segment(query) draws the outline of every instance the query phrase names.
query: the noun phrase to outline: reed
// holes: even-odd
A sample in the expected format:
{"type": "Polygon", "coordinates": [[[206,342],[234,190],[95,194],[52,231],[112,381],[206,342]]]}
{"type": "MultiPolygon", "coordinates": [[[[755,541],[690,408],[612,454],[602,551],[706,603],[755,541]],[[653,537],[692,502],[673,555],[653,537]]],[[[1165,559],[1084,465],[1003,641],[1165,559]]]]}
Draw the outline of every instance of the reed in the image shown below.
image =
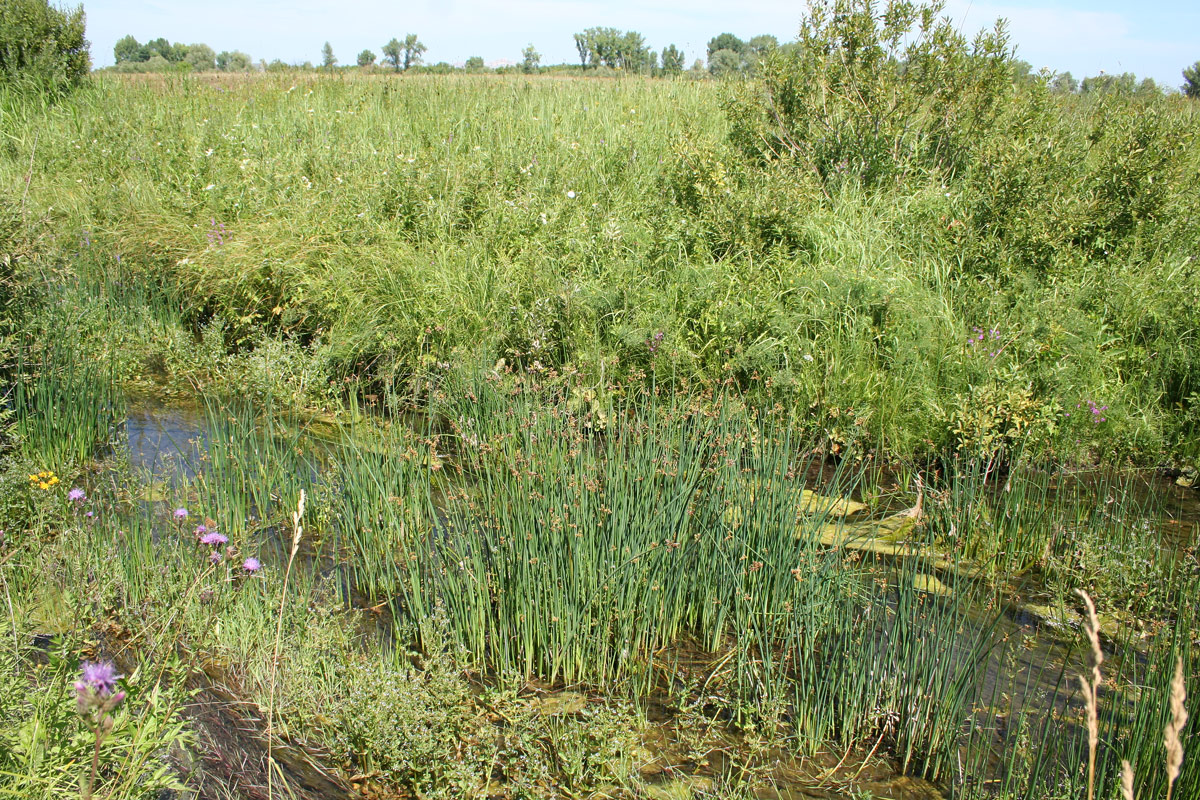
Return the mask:
{"type": "Polygon", "coordinates": [[[15,415],[15,431],[25,457],[32,463],[51,470],[64,473],[87,462],[115,436],[116,429],[124,414],[124,399],[117,387],[111,365],[80,352],[69,333],[47,327],[20,345],[12,378],[12,404],[15,415]]]}

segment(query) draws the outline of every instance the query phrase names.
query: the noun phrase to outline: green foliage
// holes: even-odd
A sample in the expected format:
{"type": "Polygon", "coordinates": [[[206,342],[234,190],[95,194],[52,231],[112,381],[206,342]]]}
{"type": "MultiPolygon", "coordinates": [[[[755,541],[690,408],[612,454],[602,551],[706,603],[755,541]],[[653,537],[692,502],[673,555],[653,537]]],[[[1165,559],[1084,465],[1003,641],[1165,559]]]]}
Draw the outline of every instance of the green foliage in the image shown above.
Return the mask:
{"type": "Polygon", "coordinates": [[[716,77],[729,77],[739,74],[744,67],[745,62],[741,54],[731,49],[720,49],[712,53],[709,57],[709,71],[716,77]]]}
{"type": "Polygon", "coordinates": [[[326,69],[332,69],[337,63],[337,59],[329,42],[327,40],[322,47],[322,66],[326,69]]]}
{"type": "Polygon", "coordinates": [[[432,797],[458,797],[470,793],[486,780],[482,773],[490,754],[471,744],[472,722],[470,686],[446,664],[431,661],[424,670],[388,666],[383,661],[352,664],[344,674],[345,694],[334,699],[327,714],[334,723],[331,745],[342,759],[353,759],[358,770],[387,774],[389,781],[432,797]]]}
{"type": "Polygon", "coordinates": [[[1179,88],[1187,98],[1194,99],[1200,98],[1200,61],[1198,61],[1191,66],[1184,69],[1182,73],[1184,80],[1184,84],[1179,88]]]}
{"type": "Polygon", "coordinates": [[[62,327],[40,329],[39,335],[19,348],[12,390],[12,401],[15,418],[14,433],[27,459],[42,468],[59,472],[82,465],[92,458],[97,448],[108,442],[123,412],[123,404],[109,368],[64,344],[62,327]]]}
{"type": "Polygon", "coordinates": [[[623,32],[615,28],[603,27],[594,27],[573,35],[583,68],[595,68],[601,65],[629,72],[649,72],[654,66],[651,52],[645,43],[643,35],[635,31],[623,32]]]}
{"type": "Polygon", "coordinates": [[[142,47],[136,38],[131,35],[127,35],[118,39],[114,46],[114,57],[117,64],[127,62],[147,60],[149,56],[148,52],[143,59],[142,47]]]}
{"type": "Polygon", "coordinates": [[[393,38],[381,47],[384,63],[390,63],[397,72],[401,69],[401,65],[403,56],[403,46],[398,39],[393,38]]]}
{"type": "Polygon", "coordinates": [[[714,54],[722,50],[729,50],[740,56],[746,50],[746,43],[736,36],[726,32],[715,37],[708,42],[707,49],[708,58],[711,60],[714,54]]]}
{"type": "Polygon", "coordinates": [[[1012,61],[1003,27],[979,35],[971,46],[948,19],[939,17],[941,5],[890,4],[883,15],[877,16],[874,0],[835,0],[812,3],[801,28],[798,46],[770,57],[764,70],[762,90],[748,89],[729,105],[733,140],[746,152],[766,160],[785,159],[819,175],[827,183],[851,178],[868,187],[887,185],[910,170],[957,172],[969,163],[971,146],[990,131],[999,104],[1011,93],[1012,61]]]}
{"type": "MultiPolygon", "coordinates": [[[[72,686],[78,663],[61,645],[50,652],[48,665],[40,669],[24,658],[16,657],[18,642],[13,639],[13,629],[5,625],[0,638],[0,737],[0,792],[19,797],[59,797],[77,794],[91,761],[94,737],[83,726],[78,715],[72,686]]],[[[139,669],[121,683],[129,696],[114,714],[114,723],[100,750],[100,768],[97,790],[111,797],[142,797],[183,788],[166,756],[170,750],[188,744],[191,739],[181,716],[185,695],[158,676],[139,669]]]]}
{"type": "Polygon", "coordinates": [[[663,49],[661,56],[661,68],[662,74],[668,77],[678,76],[682,73],[684,66],[685,58],[684,53],[677,48],[673,43],[663,49]]]}
{"type": "Polygon", "coordinates": [[[222,51],[216,55],[215,60],[216,68],[221,71],[230,72],[242,72],[250,70],[253,64],[252,58],[247,54],[240,51],[222,51]]]}
{"type": "Polygon", "coordinates": [[[205,44],[201,43],[187,45],[187,53],[184,60],[194,71],[211,71],[216,69],[216,55],[212,48],[205,44]]]}
{"type": "MultiPolygon", "coordinates": [[[[423,54],[427,51],[427,47],[420,42],[416,34],[409,33],[406,36],[402,46],[403,50],[403,69],[406,71],[415,66],[420,65],[423,59],[423,54]]],[[[388,52],[385,48],[385,53],[388,52]]]]}
{"type": "Polygon", "coordinates": [[[369,49],[365,49],[357,55],[357,66],[362,67],[374,66],[376,59],[376,54],[369,49]]]}
{"type": "Polygon", "coordinates": [[[541,56],[530,43],[522,52],[521,71],[526,74],[531,74],[537,71],[541,56]]]}
{"type": "MultiPolygon", "coordinates": [[[[118,375],[175,386],[254,374],[254,388],[291,396],[251,354],[282,355],[305,400],[324,408],[346,385],[424,387],[486,352],[516,367],[579,373],[595,386],[643,373],[664,388],[728,380],[760,401],[796,407],[805,429],[907,457],[954,452],[959,445],[948,421],[978,387],[992,387],[998,407],[1027,393],[1038,408],[1070,410],[1087,399],[1112,408],[1103,425],[1059,418],[1044,456],[1069,461],[1127,453],[1147,462],[1194,451],[1198,290],[1189,258],[1199,238],[1200,201],[1187,189],[1196,170],[1194,105],[1176,96],[1058,95],[1038,80],[1009,86],[977,126],[991,133],[959,144],[961,165],[951,174],[933,153],[879,165],[892,179],[867,187],[847,167],[822,176],[801,152],[768,158],[729,135],[743,123],[719,114],[721,96],[762,100],[753,81],[726,88],[710,82],[534,82],[515,94],[508,79],[415,76],[401,86],[364,79],[332,82],[306,76],[301,108],[289,74],[214,97],[203,115],[187,104],[188,81],[166,87],[133,86],[108,75],[72,115],[28,110],[0,167],[12,186],[21,186],[38,140],[25,216],[19,192],[6,205],[16,264],[29,264],[35,243],[70,261],[98,297],[127,296],[130,309],[170,302],[171,313],[121,316],[118,375]],[[974,327],[1002,330],[1006,348],[997,361],[966,346],[974,327]],[[148,135],[124,150],[117,132],[132,119],[148,135]],[[103,231],[76,261],[83,230],[103,231]],[[254,149],[264,134],[287,143],[267,152],[254,149]],[[54,239],[35,223],[52,206],[54,239]]],[[[12,285],[21,304],[39,283],[23,267],[12,285]]],[[[948,116],[966,116],[977,100],[973,94],[948,116]]],[[[768,63],[796,57],[777,50],[768,63]]]]}
{"type": "Polygon", "coordinates": [[[1072,94],[1079,90],[1079,83],[1072,75],[1069,71],[1055,74],[1050,84],[1051,89],[1058,94],[1072,94]]]}
{"type": "Polygon", "coordinates": [[[80,85],[90,70],[90,60],[85,33],[85,18],[82,5],[70,10],[55,8],[46,0],[6,0],[0,8],[0,86],[30,87],[43,92],[62,93],[80,85]]]}

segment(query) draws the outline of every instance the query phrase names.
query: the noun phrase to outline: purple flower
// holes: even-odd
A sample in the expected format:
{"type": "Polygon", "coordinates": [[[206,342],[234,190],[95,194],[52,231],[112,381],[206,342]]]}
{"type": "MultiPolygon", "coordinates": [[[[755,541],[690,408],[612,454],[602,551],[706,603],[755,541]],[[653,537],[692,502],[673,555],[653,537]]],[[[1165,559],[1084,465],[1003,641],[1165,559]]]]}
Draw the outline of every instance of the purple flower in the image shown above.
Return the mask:
{"type": "Polygon", "coordinates": [[[81,503],[86,499],[86,495],[83,489],[77,487],[71,489],[68,493],[68,500],[81,503]]]}
{"type": "Polygon", "coordinates": [[[76,691],[82,693],[90,689],[95,691],[99,696],[106,697],[111,695],[116,686],[116,681],[120,676],[116,674],[114,665],[110,662],[104,661],[100,662],[82,662],[81,667],[81,680],[75,684],[76,691]]]}
{"type": "Polygon", "coordinates": [[[94,516],[94,512],[89,510],[84,515],[88,518],[93,518],[94,516]]]}
{"type": "Polygon", "coordinates": [[[216,551],[212,551],[209,557],[210,562],[215,565],[220,563],[222,559],[220,552],[216,551]]]}
{"type": "Polygon", "coordinates": [[[180,507],[175,509],[173,513],[173,517],[178,521],[184,520],[188,517],[188,513],[187,509],[183,507],[180,507]]]}
{"type": "Polygon", "coordinates": [[[228,541],[227,537],[215,531],[207,532],[200,538],[200,542],[205,545],[213,546],[226,544],[228,541]]]}
{"type": "Polygon", "coordinates": [[[242,566],[245,571],[249,573],[255,573],[261,569],[261,563],[257,558],[249,557],[243,562],[242,566]]]}
{"type": "Polygon", "coordinates": [[[201,537],[208,532],[208,528],[204,524],[200,524],[195,528],[194,533],[197,537],[201,537]]]}

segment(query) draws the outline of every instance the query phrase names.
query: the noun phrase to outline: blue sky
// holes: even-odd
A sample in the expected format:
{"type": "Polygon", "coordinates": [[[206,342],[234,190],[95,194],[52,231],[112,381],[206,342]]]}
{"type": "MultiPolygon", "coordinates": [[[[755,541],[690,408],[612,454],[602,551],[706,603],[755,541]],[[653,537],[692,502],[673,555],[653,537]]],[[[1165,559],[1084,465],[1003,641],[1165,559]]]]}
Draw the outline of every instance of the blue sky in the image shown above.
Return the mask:
{"type": "MultiPolygon", "coordinates": [[[[142,42],[159,36],[186,43],[205,42],[217,50],[238,49],[265,60],[278,58],[288,62],[319,61],[321,45],[328,39],[341,63],[353,63],[357,53],[366,47],[378,54],[384,41],[414,31],[429,48],[426,61],[459,63],[477,54],[490,63],[519,60],[522,47],[531,42],[549,64],[576,60],[571,33],[596,25],[639,30],[656,51],[672,42],[684,50],[689,62],[703,55],[708,38],[727,30],[745,38],[761,33],[775,34],[781,41],[793,38],[805,5],[803,0],[723,0],[511,0],[339,0],[208,0],[199,3],[176,0],[93,0],[84,3],[94,63],[99,67],[113,63],[112,46],[123,35],[132,34],[142,42]]],[[[970,33],[1002,16],[1008,19],[1019,56],[1034,65],[1086,75],[1129,71],[1175,87],[1181,83],[1181,68],[1200,60],[1200,2],[1078,2],[1074,0],[983,2],[948,0],[947,13],[970,33]]]]}

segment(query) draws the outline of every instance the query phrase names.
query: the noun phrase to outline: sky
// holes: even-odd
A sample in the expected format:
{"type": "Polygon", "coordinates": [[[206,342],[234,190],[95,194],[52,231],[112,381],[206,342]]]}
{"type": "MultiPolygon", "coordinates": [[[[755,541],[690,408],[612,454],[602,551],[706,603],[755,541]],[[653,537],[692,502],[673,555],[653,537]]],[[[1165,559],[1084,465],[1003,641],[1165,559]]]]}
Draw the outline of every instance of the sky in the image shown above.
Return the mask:
{"type": "MultiPolygon", "coordinates": [[[[769,33],[784,41],[794,38],[806,4],[801,0],[399,0],[204,0],[83,0],[93,61],[96,67],[112,65],[115,40],[130,33],[141,42],[160,37],[186,43],[203,42],[217,50],[241,50],[258,59],[319,63],[322,44],[328,40],[341,64],[353,64],[359,51],[369,48],[378,55],[384,41],[415,32],[428,48],[425,61],[459,63],[476,54],[491,64],[519,62],[523,47],[532,43],[546,64],[577,61],[572,34],[594,25],[640,31],[655,51],[673,43],[685,51],[687,63],[705,56],[706,42],[726,30],[743,38],[769,33]]],[[[1072,72],[1076,77],[1128,71],[1176,88],[1182,81],[1180,70],[1200,59],[1200,1],[1148,0],[1138,3],[1109,0],[1009,0],[1005,2],[947,1],[946,12],[966,32],[972,34],[1001,16],[1007,19],[1018,56],[1038,68],[1072,72]]]]}

